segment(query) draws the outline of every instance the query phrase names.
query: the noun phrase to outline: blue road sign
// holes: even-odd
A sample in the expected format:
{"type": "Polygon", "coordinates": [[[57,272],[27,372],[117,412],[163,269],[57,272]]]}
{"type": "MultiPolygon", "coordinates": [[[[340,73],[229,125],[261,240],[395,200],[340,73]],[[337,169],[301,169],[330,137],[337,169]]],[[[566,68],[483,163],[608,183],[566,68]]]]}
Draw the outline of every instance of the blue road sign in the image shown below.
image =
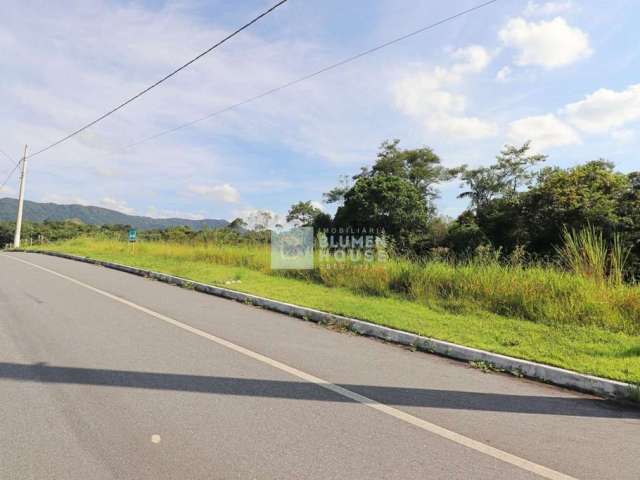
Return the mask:
{"type": "Polygon", "coordinates": [[[133,228],[129,230],[128,234],[129,242],[136,242],[137,238],[137,230],[133,228]]]}

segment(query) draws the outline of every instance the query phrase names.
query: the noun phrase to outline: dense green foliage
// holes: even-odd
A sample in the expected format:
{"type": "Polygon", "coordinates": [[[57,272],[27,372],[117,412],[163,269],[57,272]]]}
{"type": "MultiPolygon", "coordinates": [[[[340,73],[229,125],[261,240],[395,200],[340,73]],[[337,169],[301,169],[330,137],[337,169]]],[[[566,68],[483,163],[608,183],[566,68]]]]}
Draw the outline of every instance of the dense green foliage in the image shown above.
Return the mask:
{"type": "Polygon", "coordinates": [[[423,237],[426,233],[430,216],[428,208],[420,191],[414,184],[405,178],[383,174],[377,175],[360,177],[352,188],[344,194],[344,204],[338,209],[334,219],[334,225],[355,228],[381,229],[394,239],[396,247],[402,250],[411,249],[419,238],[423,237]]]}
{"type": "MultiPolygon", "coordinates": [[[[623,174],[615,171],[612,163],[599,160],[566,169],[556,168],[544,168],[535,176],[535,182],[529,189],[517,192],[513,195],[495,198],[477,207],[471,212],[478,228],[492,245],[503,250],[506,255],[519,246],[523,246],[533,259],[549,259],[563,242],[564,231],[578,231],[593,228],[602,233],[606,244],[612,245],[617,234],[621,240],[622,246],[631,253],[627,268],[627,278],[638,276],[639,271],[640,253],[638,211],[640,207],[640,191],[636,181],[637,173],[623,174]]],[[[471,218],[467,214],[467,223],[471,218]]]]}
{"type": "Polygon", "coordinates": [[[514,254],[531,263],[559,262],[558,250],[565,242],[565,233],[593,229],[602,234],[604,250],[611,250],[614,244],[623,251],[625,279],[632,280],[640,277],[640,171],[626,174],[615,171],[613,163],[600,159],[569,168],[552,167],[538,168],[547,156],[532,153],[528,142],[521,146],[506,145],[492,165],[471,169],[464,166],[456,168],[443,168],[438,156],[427,147],[410,150],[400,149],[398,140],[383,143],[373,167],[367,168],[324,195],[326,201],[340,204],[331,225],[337,227],[369,227],[383,229],[396,254],[424,259],[438,257],[445,253],[449,259],[467,259],[479,248],[491,248],[505,261],[514,254]],[[453,221],[438,216],[433,200],[437,197],[437,184],[458,177],[462,182],[463,191],[459,197],[469,199],[469,208],[453,221]]]}
{"type": "MultiPolygon", "coordinates": [[[[46,243],[59,241],[87,235],[93,236],[98,235],[108,238],[124,237],[129,227],[125,225],[114,225],[98,226],[85,224],[77,220],[64,221],[24,222],[22,226],[22,241],[25,245],[46,243]]],[[[15,229],[15,222],[0,222],[0,246],[4,246],[13,242],[15,229]]]]}
{"type": "MultiPolygon", "coordinates": [[[[335,228],[364,228],[383,231],[391,251],[402,257],[426,259],[445,257],[449,260],[464,260],[473,256],[478,249],[487,248],[497,252],[506,263],[514,255],[530,264],[551,263],[567,266],[558,253],[566,241],[565,232],[578,234],[585,229],[593,229],[602,234],[605,249],[609,251],[614,243],[623,250],[625,279],[630,282],[640,277],[640,172],[622,173],[616,171],[612,163],[601,159],[568,168],[552,167],[539,168],[547,156],[532,153],[528,143],[520,146],[505,146],[491,165],[475,168],[446,168],[431,148],[401,149],[398,140],[383,142],[373,165],[350,177],[344,176],[339,186],[325,194],[325,201],[338,204],[335,216],[328,215],[308,200],[293,204],[287,215],[288,223],[300,226],[312,226],[317,230],[335,228]],[[469,208],[454,220],[439,216],[434,201],[438,195],[438,184],[456,179],[461,181],[461,197],[469,200],[469,208]]],[[[49,220],[39,224],[27,222],[23,234],[24,241],[57,241],[84,235],[112,238],[123,236],[130,225],[137,226],[132,219],[145,225],[141,238],[150,240],[224,242],[233,243],[268,241],[271,216],[266,210],[248,221],[237,218],[225,228],[211,229],[205,221],[191,225],[176,219],[166,219],[170,228],[152,228],[145,217],[134,217],[95,207],[69,206],[26,202],[26,218],[63,218],[59,221],[49,220]]],[[[0,222],[0,245],[12,242],[14,228],[10,222],[0,222]]],[[[15,199],[1,199],[0,213],[9,219],[15,214],[15,199]]]]}
{"type": "MultiPolygon", "coordinates": [[[[83,236],[98,239],[125,240],[131,225],[93,225],[85,224],[78,220],[61,221],[24,222],[22,229],[22,240],[23,246],[46,244],[83,236]]],[[[143,230],[138,232],[138,239],[142,241],[168,241],[197,243],[201,242],[206,244],[219,242],[229,244],[256,243],[265,243],[269,241],[269,231],[264,229],[250,231],[245,229],[242,222],[235,221],[225,227],[213,229],[209,228],[195,230],[188,226],[184,226],[162,229],[143,230]]],[[[0,222],[0,246],[4,246],[13,242],[15,229],[15,222],[0,222]]]]}
{"type": "Polygon", "coordinates": [[[313,205],[311,201],[301,201],[293,205],[292,205],[286,217],[286,221],[296,226],[311,226],[318,230],[329,228],[332,224],[331,216],[322,211],[321,209],[313,205]]]}

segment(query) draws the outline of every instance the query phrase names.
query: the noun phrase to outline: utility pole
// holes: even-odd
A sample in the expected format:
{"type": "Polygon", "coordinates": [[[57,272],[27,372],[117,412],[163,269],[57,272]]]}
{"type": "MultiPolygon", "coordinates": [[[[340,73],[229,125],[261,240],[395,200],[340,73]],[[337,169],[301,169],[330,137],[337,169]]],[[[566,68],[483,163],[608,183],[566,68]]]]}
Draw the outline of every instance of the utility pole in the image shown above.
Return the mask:
{"type": "Polygon", "coordinates": [[[24,153],[21,162],[22,162],[22,166],[19,191],[18,210],[16,222],[16,227],[13,248],[20,248],[21,235],[22,219],[23,213],[24,193],[25,189],[27,166],[27,144],[24,148],[24,153]]]}

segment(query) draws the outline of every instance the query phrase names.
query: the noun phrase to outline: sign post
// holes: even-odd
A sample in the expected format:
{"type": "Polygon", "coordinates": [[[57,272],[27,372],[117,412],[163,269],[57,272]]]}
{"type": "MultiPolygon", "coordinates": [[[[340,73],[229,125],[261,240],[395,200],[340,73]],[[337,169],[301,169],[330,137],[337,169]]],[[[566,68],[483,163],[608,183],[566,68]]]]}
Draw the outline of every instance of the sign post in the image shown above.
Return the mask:
{"type": "Polygon", "coordinates": [[[137,240],[137,231],[135,228],[131,228],[128,232],[128,239],[129,243],[131,246],[132,253],[135,254],[135,247],[137,240]]]}

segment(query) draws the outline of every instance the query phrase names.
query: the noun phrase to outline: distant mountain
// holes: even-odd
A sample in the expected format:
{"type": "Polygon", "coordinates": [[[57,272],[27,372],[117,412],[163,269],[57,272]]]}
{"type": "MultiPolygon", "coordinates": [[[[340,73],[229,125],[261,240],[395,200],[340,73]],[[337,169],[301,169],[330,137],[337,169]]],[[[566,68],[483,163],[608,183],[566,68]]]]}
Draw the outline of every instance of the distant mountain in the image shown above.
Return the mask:
{"type": "MultiPolygon", "coordinates": [[[[93,206],[85,206],[76,204],[68,205],[63,205],[52,203],[41,203],[29,201],[25,201],[23,219],[27,221],[41,222],[45,220],[62,221],[67,220],[80,221],[87,224],[102,225],[111,225],[115,224],[128,225],[141,230],[157,229],[180,226],[188,226],[196,230],[200,230],[204,228],[222,228],[230,223],[224,219],[210,219],[196,220],[176,218],[154,218],[142,216],[127,215],[120,212],[105,208],[93,206]]],[[[1,198],[0,203],[0,221],[15,221],[18,201],[12,198],[1,198]]]]}

